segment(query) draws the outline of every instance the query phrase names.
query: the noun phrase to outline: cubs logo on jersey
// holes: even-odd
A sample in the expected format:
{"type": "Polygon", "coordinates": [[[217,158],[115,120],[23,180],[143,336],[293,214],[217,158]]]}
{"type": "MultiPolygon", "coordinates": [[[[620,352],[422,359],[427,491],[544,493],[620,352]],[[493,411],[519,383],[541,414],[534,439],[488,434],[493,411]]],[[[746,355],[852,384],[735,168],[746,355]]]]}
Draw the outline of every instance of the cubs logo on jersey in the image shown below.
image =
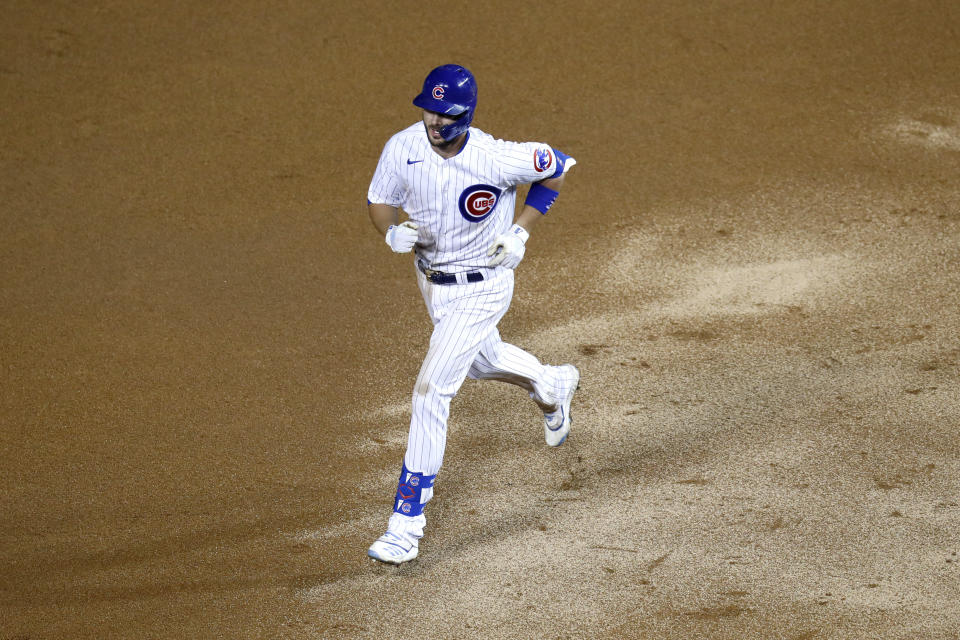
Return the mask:
{"type": "Polygon", "coordinates": [[[552,150],[548,147],[538,147],[534,152],[534,168],[539,173],[552,169],[554,164],[554,155],[552,150]]]}
{"type": "Polygon", "coordinates": [[[470,222],[480,222],[490,216],[499,201],[502,190],[491,185],[479,184],[466,188],[459,197],[459,210],[462,216],[470,222]]]}

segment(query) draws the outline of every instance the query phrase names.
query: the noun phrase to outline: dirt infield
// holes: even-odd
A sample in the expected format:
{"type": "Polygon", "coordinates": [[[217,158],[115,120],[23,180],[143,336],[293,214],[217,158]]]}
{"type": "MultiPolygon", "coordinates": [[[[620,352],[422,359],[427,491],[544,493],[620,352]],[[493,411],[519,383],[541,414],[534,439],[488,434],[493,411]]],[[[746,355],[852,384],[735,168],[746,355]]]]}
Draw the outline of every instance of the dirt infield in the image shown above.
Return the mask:
{"type": "Polygon", "coordinates": [[[521,9],[507,1],[436,3],[233,3],[9,2],[0,29],[3,230],[0,240],[0,640],[111,638],[960,638],[960,6],[948,1],[546,3],[521,9]],[[530,240],[502,335],[551,363],[574,362],[583,373],[570,440],[556,451],[544,446],[537,408],[512,386],[468,381],[453,403],[447,451],[418,560],[399,569],[372,564],[364,552],[386,523],[406,436],[411,388],[431,331],[408,257],[391,254],[365,217],[365,191],[385,139],[419,117],[410,102],[427,70],[446,61],[471,67],[481,87],[475,125],[504,139],[546,141],[578,158],[560,200],[530,240]]]}

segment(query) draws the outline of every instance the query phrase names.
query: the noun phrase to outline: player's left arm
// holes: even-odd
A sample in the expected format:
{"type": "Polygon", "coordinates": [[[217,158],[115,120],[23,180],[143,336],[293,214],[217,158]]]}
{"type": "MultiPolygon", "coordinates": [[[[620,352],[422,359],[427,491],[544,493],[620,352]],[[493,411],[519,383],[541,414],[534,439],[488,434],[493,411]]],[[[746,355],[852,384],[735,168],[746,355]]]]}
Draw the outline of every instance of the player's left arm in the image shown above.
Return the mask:
{"type": "MultiPolygon", "coordinates": [[[[545,214],[532,203],[528,191],[528,197],[516,218],[515,223],[525,229],[529,234],[532,230],[534,226],[545,214]]],[[[535,190],[541,188],[554,192],[553,199],[558,195],[564,181],[565,173],[558,176],[559,177],[546,179],[532,184],[531,188],[535,190]],[[533,185],[540,185],[538,188],[533,185]]],[[[545,197],[550,198],[551,196],[548,191],[545,197]]]]}
{"type": "Polygon", "coordinates": [[[494,266],[501,264],[509,268],[517,268],[525,253],[525,244],[529,237],[532,229],[539,219],[543,217],[556,198],[564,179],[564,174],[560,173],[558,177],[545,179],[531,184],[530,190],[524,204],[513,225],[507,233],[499,235],[487,251],[491,259],[488,264],[494,266]]]}
{"type": "Polygon", "coordinates": [[[524,203],[512,226],[508,232],[497,237],[487,251],[491,259],[488,264],[494,266],[501,264],[509,268],[515,268],[523,258],[525,251],[525,244],[529,237],[531,231],[539,219],[543,217],[552,206],[558,195],[567,171],[576,163],[575,159],[555,149],[548,151],[541,148],[534,154],[533,171],[542,172],[548,169],[554,169],[554,173],[549,177],[532,182],[524,203]]]}
{"type": "Polygon", "coordinates": [[[567,173],[577,162],[574,158],[559,150],[543,143],[521,143],[510,147],[509,155],[509,179],[517,183],[529,183],[530,187],[523,206],[514,221],[516,226],[522,226],[521,237],[524,231],[528,234],[539,219],[548,212],[556,200],[567,173]]]}

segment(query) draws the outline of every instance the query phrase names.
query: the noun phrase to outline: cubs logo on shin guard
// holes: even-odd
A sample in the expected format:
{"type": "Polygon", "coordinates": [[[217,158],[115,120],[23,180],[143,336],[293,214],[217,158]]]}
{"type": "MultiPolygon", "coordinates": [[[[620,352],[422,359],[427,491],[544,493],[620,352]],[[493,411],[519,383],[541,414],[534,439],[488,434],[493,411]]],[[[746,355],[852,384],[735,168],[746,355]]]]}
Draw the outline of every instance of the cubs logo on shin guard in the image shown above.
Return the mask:
{"type": "Polygon", "coordinates": [[[404,463],[399,481],[394,507],[394,512],[407,516],[418,516],[423,513],[424,505],[421,500],[423,489],[433,487],[436,475],[426,475],[409,471],[404,463]]]}

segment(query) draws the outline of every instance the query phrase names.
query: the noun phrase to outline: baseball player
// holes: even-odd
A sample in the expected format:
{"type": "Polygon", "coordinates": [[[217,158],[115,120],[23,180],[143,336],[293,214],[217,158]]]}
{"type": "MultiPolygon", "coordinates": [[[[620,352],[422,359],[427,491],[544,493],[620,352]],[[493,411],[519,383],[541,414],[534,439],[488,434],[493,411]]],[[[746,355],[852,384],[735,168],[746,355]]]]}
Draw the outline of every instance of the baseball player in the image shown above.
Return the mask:
{"type": "Polygon", "coordinates": [[[425,525],[424,507],[433,495],[433,486],[443,458],[450,403],[466,378],[509,382],[527,391],[543,412],[546,444],[556,447],[565,441],[571,426],[570,405],[581,375],[573,365],[549,366],[518,347],[502,341],[497,326],[510,304],[514,287],[514,270],[523,258],[530,229],[551,207],[574,159],[544,143],[503,141],[471,126],[477,105],[477,86],[474,76],[463,66],[448,64],[431,70],[413,104],[422,110],[422,120],[392,136],[383,150],[368,191],[369,219],[395,253],[414,252],[416,275],[433,327],[429,348],[414,386],[410,430],[392,514],[385,534],[371,544],[367,555],[382,562],[399,564],[415,559],[425,525]],[[514,220],[517,185],[531,184],[522,209],[514,220]],[[409,218],[400,223],[399,209],[409,218]]]}

